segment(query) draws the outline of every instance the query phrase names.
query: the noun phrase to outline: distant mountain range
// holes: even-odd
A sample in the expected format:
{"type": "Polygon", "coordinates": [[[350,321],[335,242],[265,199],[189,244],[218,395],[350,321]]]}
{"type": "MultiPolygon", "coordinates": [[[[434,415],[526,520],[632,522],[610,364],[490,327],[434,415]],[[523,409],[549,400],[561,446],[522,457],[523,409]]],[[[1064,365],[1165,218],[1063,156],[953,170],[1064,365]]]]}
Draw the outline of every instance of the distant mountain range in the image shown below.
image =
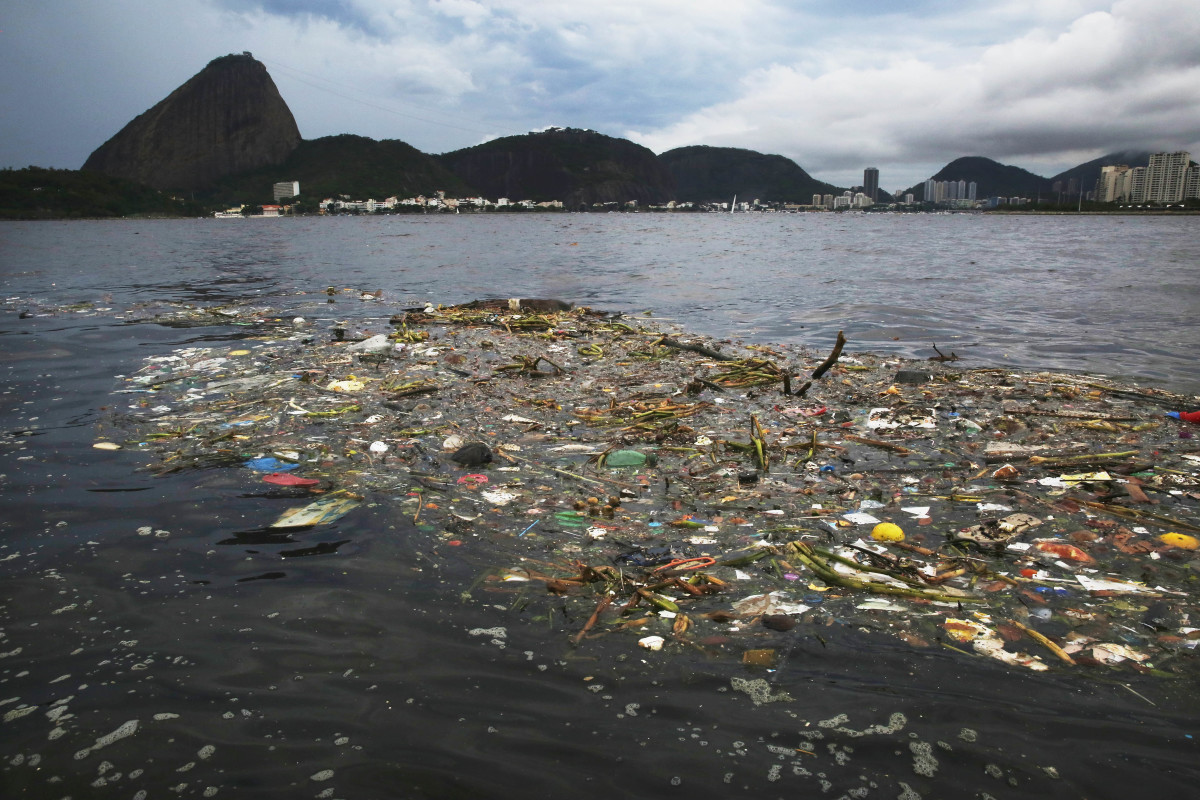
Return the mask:
{"type": "MultiPolygon", "coordinates": [[[[1079,186],[1086,192],[1092,190],[1099,178],[1102,167],[1120,164],[1134,167],[1147,165],[1151,153],[1138,151],[1126,151],[1110,154],[1077,166],[1049,178],[1045,178],[1018,167],[1005,165],[984,157],[963,157],[952,161],[932,176],[932,180],[976,182],[978,198],[995,196],[1056,199],[1059,194],[1078,196],[1079,186]]],[[[924,200],[924,184],[919,184],[907,190],[918,201],[924,200]]]]}
{"type": "MultiPolygon", "coordinates": [[[[154,189],[140,201],[156,214],[171,206],[171,196],[215,204],[271,202],[272,183],[299,180],[303,199],[343,196],[358,199],[431,195],[440,190],[451,196],[563,201],[566,208],[589,207],[597,203],[729,202],[735,195],[743,201],[809,204],[814,195],[839,195],[846,189],[816,180],[789,158],[736,148],[691,146],[656,154],[639,144],[586,130],[560,128],[503,138],[440,155],[426,154],[399,140],[378,141],[349,134],[304,140],[265,67],[248,53],[218,58],[149,110],[134,119],[87,158],[79,181],[95,193],[98,174],[154,189]]],[[[1104,164],[1145,165],[1149,153],[1114,153],[1047,178],[976,155],[953,160],[932,177],[937,180],[976,182],[978,196],[1052,197],[1056,183],[1092,189],[1104,164]]],[[[29,215],[53,215],[37,198],[12,199],[36,174],[0,182],[0,209],[19,206],[29,215]]],[[[923,200],[923,184],[908,190],[923,200]]],[[[67,177],[52,175],[59,186],[67,177]]],[[[879,201],[892,199],[881,190],[879,201]]]]}

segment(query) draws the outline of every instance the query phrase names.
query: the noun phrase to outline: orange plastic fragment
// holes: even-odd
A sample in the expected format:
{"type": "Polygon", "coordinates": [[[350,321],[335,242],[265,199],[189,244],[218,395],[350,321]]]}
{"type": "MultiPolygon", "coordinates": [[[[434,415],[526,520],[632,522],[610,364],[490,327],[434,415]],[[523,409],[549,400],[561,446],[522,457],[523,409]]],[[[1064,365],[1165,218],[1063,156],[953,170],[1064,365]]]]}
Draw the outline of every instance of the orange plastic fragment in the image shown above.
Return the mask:
{"type": "Polygon", "coordinates": [[[1084,551],[1072,544],[1053,542],[1039,542],[1035,544],[1035,548],[1043,552],[1049,553],[1065,559],[1083,563],[1094,563],[1094,559],[1084,551]]]}

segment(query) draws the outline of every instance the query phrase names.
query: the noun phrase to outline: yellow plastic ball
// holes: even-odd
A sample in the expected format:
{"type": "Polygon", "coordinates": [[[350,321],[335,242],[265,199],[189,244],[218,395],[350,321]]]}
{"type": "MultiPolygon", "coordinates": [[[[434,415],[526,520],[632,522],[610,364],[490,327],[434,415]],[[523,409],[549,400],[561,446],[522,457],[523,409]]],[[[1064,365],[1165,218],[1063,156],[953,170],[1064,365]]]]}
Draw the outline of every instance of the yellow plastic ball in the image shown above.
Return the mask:
{"type": "Polygon", "coordinates": [[[871,532],[871,536],[875,541],[884,542],[896,542],[903,541],[905,537],[904,531],[896,524],[888,522],[883,522],[876,525],[871,532]]]}
{"type": "Polygon", "coordinates": [[[1164,544],[1171,546],[1189,550],[1195,550],[1200,548],[1200,539],[1188,535],[1173,532],[1162,534],[1157,538],[1164,544]]]}

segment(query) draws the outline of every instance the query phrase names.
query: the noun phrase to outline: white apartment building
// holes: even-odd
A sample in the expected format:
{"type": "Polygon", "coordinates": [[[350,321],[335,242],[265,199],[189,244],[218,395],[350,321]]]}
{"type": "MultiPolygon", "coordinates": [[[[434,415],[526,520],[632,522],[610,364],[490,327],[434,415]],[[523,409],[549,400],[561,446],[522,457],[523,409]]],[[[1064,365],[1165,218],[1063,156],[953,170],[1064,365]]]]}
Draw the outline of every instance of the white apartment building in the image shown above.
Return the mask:
{"type": "Polygon", "coordinates": [[[300,193],[300,186],[298,181],[287,181],[283,182],[278,182],[273,184],[273,200],[277,203],[284,199],[298,196],[300,193]]]}
{"type": "Polygon", "coordinates": [[[1190,162],[1190,154],[1183,151],[1151,154],[1147,168],[1146,195],[1145,201],[1151,203],[1180,203],[1184,198],[1186,178],[1190,162]]]}
{"type": "Polygon", "coordinates": [[[1129,184],[1129,201],[1133,203],[1145,203],[1147,200],[1147,167],[1136,167],[1131,170],[1128,180],[1129,184]]]}
{"type": "Polygon", "coordinates": [[[1187,179],[1185,187],[1185,198],[1194,199],[1200,199],[1200,168],[1196,167],[1191,167],[1188,171],[1187,179]]]}
{"type": "Polygon", "coordinates": [[[1128,202],[1131,198],[1132,169],[1126,165],[1113,165],[1102,167],[1097,189],[1096,199],[1100,202],[1128,202]]]}

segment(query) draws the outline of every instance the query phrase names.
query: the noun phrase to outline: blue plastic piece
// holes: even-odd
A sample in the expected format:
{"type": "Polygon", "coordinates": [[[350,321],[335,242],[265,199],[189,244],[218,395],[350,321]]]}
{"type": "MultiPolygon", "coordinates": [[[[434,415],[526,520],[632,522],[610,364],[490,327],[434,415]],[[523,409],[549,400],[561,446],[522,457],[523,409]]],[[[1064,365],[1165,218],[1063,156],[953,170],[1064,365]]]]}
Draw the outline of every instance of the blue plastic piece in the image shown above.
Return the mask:
{"type": "Polygon", "coordinates": [[[825,465],[820,467],[819,471],[822,472],[832,473],[836,471],[836,467],[832,465],[825,465]]]}
{"type": "Polygon", "coordinates": [[[298,468],[299,464],[293,463],[283,462],[273,457],[264,457],[249,460],[244,462],[243,466],[262,472],[271,472],[288,471],[298,468]]]}
{"type": "Polygon", "coordinates": [[[1172,411],[1170,412],[1166,412],[1166,416],[1179,420],[1181,417],[1179,412],[1172,411]]]}

